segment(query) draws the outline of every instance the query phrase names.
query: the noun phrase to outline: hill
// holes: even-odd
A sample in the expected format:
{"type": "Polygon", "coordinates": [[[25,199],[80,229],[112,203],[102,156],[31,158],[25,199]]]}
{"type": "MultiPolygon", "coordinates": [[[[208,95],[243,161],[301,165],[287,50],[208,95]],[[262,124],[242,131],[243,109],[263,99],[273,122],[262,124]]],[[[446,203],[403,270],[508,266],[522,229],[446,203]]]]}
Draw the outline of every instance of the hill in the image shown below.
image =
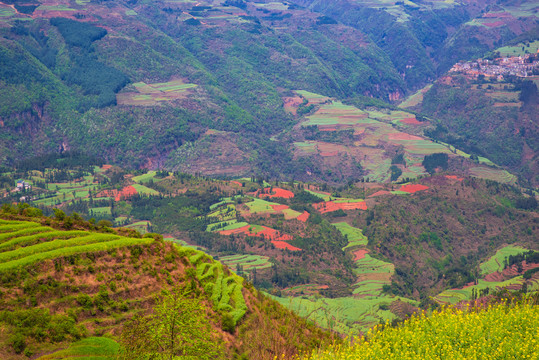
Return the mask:
{"type": "MultiPolygon", "coordinates": [[[[355,152],[332,147],[332,141],[353,141],[359,134],[324,132],[296,136],[296,130],[317,103],[293,91],[301,90],[369,110],[376,118],[403,125],[403,133],[415,136],[426,130],[409,114],[394,114],[386,101],[396,101],[427,84],[457,61],[482,54],[499,44],[530,33],[536,21],[533,3],[524,1],[505,4],[429,2],[416,3],[361,3],[316,1],[274,2],[231,1],[198,3],[158,1],[85,2],[70,0],[61,6],[50,0],[35,1],[31,5],[15,0],[0,4],[1,119],[0,160],[11,165],[35,155],[75,150],[132,168],[166,169],[224,177],[260,174],[282,180],[311,176],[310,181],[346,182],[345,178],[366,176],[388,180],[399,173],[388,169],[386,158],[369,160],[341,159],[347,169],[342,170],[327,165],[326,154],[355,152]],[[313,161],[297,156],[299,152],[312,150],[315,140],[323,158],[313,161]],[[301,105],[305,98],[310,102],[298,109],[289,104],[301,105]]],[[[414,169],[407,176],[418,173],[422,169],[414,169]]]]}
{"type": "MultiPolygon", "coordinates": [[[[54,219],[41,217],[37,209],[26,207],[15,208],[4,206],[1,213],[0,228],[0,286],[1,302],[0,323],[3,330],[0,337],[1,349],[0,356],[4,359],[19,359],[53,352],[66,347],[69,343],[88,336],[105,336],[112,339],[120,340],[134,319],[144,319],[157,311],[164,291],[180,289],[190,296],[181,300],[184,305],[193,304],[192,316],[199,316],[210,328],[205,330],[205,339],[212,342],[218,358],[229,358],[239,355],[250,358],[273,358],[275,353],[292,355],[302,348],[306,350],[331,338],[329,334],[314,327],[265,297],[242,279],[202,252],[163,241],[157,234],[142,236],[132,230],[97,227],[76,217],[66,217],[59,211],[54,219]]],[[[96,342],[107,348],[118,348],[110,339],[96,340],[88,339],[85,344],[96,342]]],[[[182,336],[192,336],[196,339],[196,324],[182,327],[182,336]]],[[[196,353],[201,358],[211,353],[196,353]]]]}

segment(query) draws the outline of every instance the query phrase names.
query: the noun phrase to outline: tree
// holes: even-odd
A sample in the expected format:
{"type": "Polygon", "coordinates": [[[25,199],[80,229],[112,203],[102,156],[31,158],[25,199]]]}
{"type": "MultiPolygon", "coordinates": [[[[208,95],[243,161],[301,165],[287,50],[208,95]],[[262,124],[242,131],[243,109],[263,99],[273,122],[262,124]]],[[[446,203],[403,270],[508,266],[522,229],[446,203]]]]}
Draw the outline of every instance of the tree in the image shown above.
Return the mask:
{"type": "Polygon", "coordinates": [[[209,319],[205,316],[207,312],[202,303],[202,299],[194,295],[191,289],[182,288],[169,291],[163,291],[157,300],[152,314],[142,317],[136,316],[124,326],[121,336],[122,351],[120,358],[125,359],[182,359],[186,358],[193,359],[213,359],[218,358],[223,354],[219,343],[212,335],[209,319]]]}

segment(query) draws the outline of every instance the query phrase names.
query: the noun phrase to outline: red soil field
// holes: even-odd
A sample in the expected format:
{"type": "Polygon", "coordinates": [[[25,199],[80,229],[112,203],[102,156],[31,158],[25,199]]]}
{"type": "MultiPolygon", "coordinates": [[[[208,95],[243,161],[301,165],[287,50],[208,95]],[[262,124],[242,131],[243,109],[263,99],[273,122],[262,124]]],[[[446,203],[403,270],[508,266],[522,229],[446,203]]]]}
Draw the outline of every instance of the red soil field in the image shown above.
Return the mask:
{"type": "Polygon", "coordinates": [[[339,210],[339,209],[344,210],[355,210],[359,209],[363,210],[367,210],[367,205],[365,201],[356,202],[350,203],[336,203],[332,201],[326,201],[328,202],[314,203],[311,205],[322,214],[339,210]]]}
{"type": "Polygon", "coordinates": [[[242,183],[241,183],[237,181],[230,181],[230,183],[237,185],[241,187],[243,187],[242,183]]]}
{"type": "Polygon", "coordinates": [[[262,226],[263,230],[256,233],[252,233],[248,230],[252,227],[249,224],[240,228],[235,229],[231,230],[219,231],[219,233],[223,235],[240,234],[244,234],[248,236],[253,236],[265,238],[270,239],[276,248],[281,249],[287,249],[293,251],[301,251],[302,249],[295,247],[285,242],[293,239],[292,235],[286,234],[282,234],[278,231],[274,229],[268,227],[262,226]]]}
{"type": "Polygon", "coordinates": [[[391,195],[391,192],[385,190],[381,190],[377,192],[376,192],[373,194],[368,197],[375,197],[385,195],[391,195]]]}
{"type": "Polygon", "coordinates": [[[297,217],[297,220],[304,222],[306,222],[310,215],[307,211],[304,211],[301,215],[297,217]]]}
{"type": "Polygon", "coordinates": [[[293,192],[284,189],[278,188],[273,188],[273,190],[270,194],[270,188],[266,188],[261,191],[257,191],[256,195],[260,198],[268,197],[271,198],[276,198],[274,197],[283,198],[287,198],[285,199],[293,198],[294,196],[293,192]]]}
{"type": "Polygon", "coordinates": [[[429,189],[429,187],[424,185],[418,184],[410,184],[408,185],[404,185],[398,190],[407,192],[412,193],[429,189]]]}
{"type": "Polygon", "coordinates": [[[271,241],[274,246],[279,249],[287,249],[293,251],[301,251],[302,249],[295,247],[291,245],[286,242],[282,241],[271,241]]]}
{"type": "Polygon", "coordinates": [[[369,251],[367,250],[358,250],[353,253],[354,255],[354,259],[352,260],[356,261],[364,258],[365,256],[369,251]]]}
{"type": "Polygon", "coordinates": [[[136,189],[132,186],[131,185],[124,188],[119,192],[117,194],[115,197],[115,201],[119,201],[124,200],[133,196],[137,194],[138,193],[136,189]]]}
{"type": "Polygon", "coordinates": [[[113,165],[104,165],[100,168],[105,171],[113,167],[111,166],[113,165]]]}
{"type": "Polygon", "coordinates": [[[249,230],[250,225],[246,225],[244,226],[236,229],[219,231],[220,234],[224,235],[239,234],[243,233],[244,234],[249,234],[249,230]]]}
{"type": "Polygon", "coordinates": [[[392,133],[388,134],[388,139],[391,140],[422,140],[422,138],[420,137],[404,133],[392,133]]]}
{"type": "Polygon", "coordinates": [[[410,118],[406,118],[399,121],[402,123],[412,125],[417,125],[422,124],[414,117],[410,118]]]}
{"type": "Polygon", "coordinates": [[[464,178],[461,178],[455,175],[446,175],[445,177],[448,179],[460,181],[463,181],[464,178]]]}
{"type": "Polygon", "coordinates": [[[338,130],[334,127],[323,127],[319,126],[319,131],[336,131],[338,130]]]}

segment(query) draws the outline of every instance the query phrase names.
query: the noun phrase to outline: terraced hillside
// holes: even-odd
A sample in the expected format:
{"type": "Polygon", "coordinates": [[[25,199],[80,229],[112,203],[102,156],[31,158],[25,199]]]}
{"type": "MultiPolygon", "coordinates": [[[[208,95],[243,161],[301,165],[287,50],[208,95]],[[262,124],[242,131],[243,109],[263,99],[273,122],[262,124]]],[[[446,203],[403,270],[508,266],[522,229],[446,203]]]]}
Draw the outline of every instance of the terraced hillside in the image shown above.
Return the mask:
{"type": "Polygon", "coordinates": [[[5,359],[18,359],[66,348],[71,342],[90,335],[99,337],[105,335],[117,341],[120,337],[125,323],[133,318],[148,316],[160,292],[167,289],[184,288],[199,294],[204,313],[213,329],[212,341],[222,345],[220,358],[229,358],[238,354],[255,358],[273,358],[272,352],[276,349],[290,355],[328,338],[329,334],[323,333],[263,296],[223,265],[202,252],[163,241],[161,236],[152,233],[143,238],[136,232],[126,229],[113,230],[105,227],[98,228],[82,220],[69,217],[57,218],[28,217],[20,214],[36,213],[37,209],[4,207],[0,215],[0,325],[5,330],[0,335],[0,358],[5,359]],[[292,339],[280,334],[279,326],[298,334],[292,339]],[[260,321],[261,313],[273,313],[270,322],[260,321]],[[264,340],[271,339],[271,346],[264,340]]]}

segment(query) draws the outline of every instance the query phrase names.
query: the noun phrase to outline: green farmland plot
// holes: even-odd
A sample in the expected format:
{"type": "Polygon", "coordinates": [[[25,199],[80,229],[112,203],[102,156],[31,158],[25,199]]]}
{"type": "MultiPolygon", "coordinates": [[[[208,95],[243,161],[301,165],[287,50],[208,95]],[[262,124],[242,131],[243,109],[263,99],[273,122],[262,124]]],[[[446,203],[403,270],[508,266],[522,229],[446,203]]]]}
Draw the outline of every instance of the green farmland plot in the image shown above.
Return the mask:
{"type": "Polygon", "coordinates": [[[157,173],[156,171],[149,171],[149,172],[142,175],[136,176],[132,178],[133,181],[137,183],[142,184],[152,181],[154,182],[158,182],[163,180],[155,177],[157,173]]]}
{"type": "Polygon", "coordinates": [[[358,335],[360,331],[365,331],[374,325],[382,321],[395,319],[396,317],[391,311],[380,309],[380,304],[389,304],[394,301],[399,300],[411,303],[416,303],[406,298],[391,297],[363,298],[360,300],[354,297],[328,298],[322,298],[314,296],[288,297],[280,297],[270,296],[276,301],[300,315],[314,322],[323,328],[332,330],[345,335],[358,335]]]}
{"type": "Polygon", "coordinates": [[[133,184],[135,185],[131,185],[137,190],[138,193],[146,195],[159,195],[159,192],[153,189],[152,189],[140,184],[133,184]]]}
{"type": "Polygon", "coordinates": [[[208,225],[206,231],[221,231],[232,230],[236,229],[249,225],[247,222],[239,222],[235,219],[233,219],[233,220],[221,222],[216,223],[208,225]]]}
{"type": "Polygon", "coordinates": [[[236,271],[239,265],[243,271],[251,271],[254,269],[263,269],[268,268],[272,266],[268,256],[252,255],[231,255],[229,256],[223,256],[219,258],[219,262],[220,261],[228,266],[231,270],[236,271]]]}
{"type": "Polygon", "coordinates": [[[529,250],[518,246],[507,246],[503,248],[498,250],[495,255],[488,260],[480,264],[481,275],[487,275],[494,272],[501,272],[504,268],[504,262],[509,256],[521,254],[529,250]]]}
{"type": "Polygon", "coordinates": [[[249,208],[250,213],[255,214],[259,214],[274,213],[275,211],[273,207],[272,206],[280,205],[281,204],[271,202],[256,198],[252,198],[253,201],[251,201],[244,204],[249,208]]]}
{"type": "Polygon", "coordinates": [[[152,226],[151,222],[149,221],[138,221],[131,224],[126,225],[123,227],[125,227],[137,230],[138,231],[141,233],[146,233],[148,232],[148,228],[152,226]]]}
{"type": "Polygon", "coordinates": [[[348,241],[348,245],[343,248],[344,251],[348,248],[359,246],[367,246],[368,242],[367,236],[363,235],[362,230],[351,226],[345,222],[338,223],[333,224],[343,235],[347,237],[348,241]]]}

